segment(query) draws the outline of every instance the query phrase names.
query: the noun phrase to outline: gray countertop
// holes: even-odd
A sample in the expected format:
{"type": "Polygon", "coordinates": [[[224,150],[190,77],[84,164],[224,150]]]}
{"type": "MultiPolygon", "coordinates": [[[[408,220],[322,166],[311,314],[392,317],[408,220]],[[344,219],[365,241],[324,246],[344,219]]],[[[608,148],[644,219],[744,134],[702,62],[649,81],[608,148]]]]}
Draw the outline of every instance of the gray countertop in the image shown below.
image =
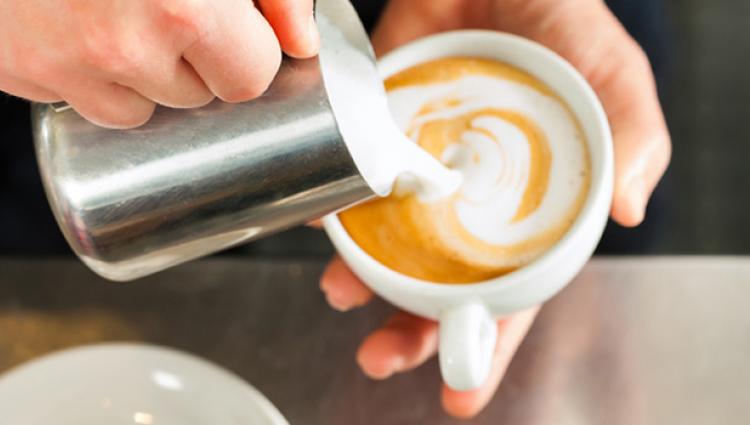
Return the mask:
{"type": "MultiPolygon", "coordinates": [[[[365,378],[353,362],[358,342],[387,316],[391,308],[383,303],[345,314],[330,311],[317,287],[317,277],[325,264],[318,261],[277,260],[267,261],[235,258],[198,261],[134,283],[108,283],[96,277],[75,260],[0,259],[0,371],[53,350],[101,341],[141,341],[178,348],[201,356],[230,369],[265,393],[293,424],[460,424],[441,412],[438,369],[434,360],[413,372],[378,383],[365,378]]],[[[579,424],[724,424],[745,422],[750,415],[750,258],[673,257],[599,258],[592,261],[574,283],[546,305],[514,361],[498,393],[488,408],[470,424],[554,425],[579,424]]]]}

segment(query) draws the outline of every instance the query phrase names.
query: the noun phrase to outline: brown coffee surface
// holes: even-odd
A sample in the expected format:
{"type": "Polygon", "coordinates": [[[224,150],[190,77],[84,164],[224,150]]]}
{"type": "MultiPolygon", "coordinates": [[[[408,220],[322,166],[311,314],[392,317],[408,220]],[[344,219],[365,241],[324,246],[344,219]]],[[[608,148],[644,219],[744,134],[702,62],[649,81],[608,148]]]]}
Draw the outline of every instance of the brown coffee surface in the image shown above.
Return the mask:
{"type": "MultiPolygon", "coordinates": [[[[468,230],[457,213],[456,204],[473,202],[460,192],[447,199],[430,202],[422,201],[415,194],[396,191],[390,196],[353,207],[339,215],[341,222],[355,242],[377,261],[400,273],[424,280],[441,283],[471,283],[485,280],[508,273],[537,258],[557,242],[568,230],[581,210],[590,186],[590,164],[585,139],[580,139],[586,158],[581,177],[584,181],[573,201],[561,214],[524,239],[510,244],[493,243],[468,230]]],[[[484,107],[454,114],[447,118],[423,119],[436,112],[459,107],[465,102],[460,93],[425,102],[410,120],[406,133],[420,146],[438,159],[442,159],[449,146],[460,144],[466,132],[477,132],[499,144],[497,136],[475,122],[481,118],[496,118],[515,127],[522,132],[528,145],[528,174],[520,201],[512,216],[511,223],[521,223],[536,211],[547,195],[553,158],[548,137],[533,120],[518,111],[491,107],[484,107]]],[[[498,61],[474,58],[455,57],[430,61],[402,71],[387,79],[385,84],[388,91],[453,82],[465,77],[480,76],[511,81],[533,89],[539,93],[562,101],[549,87],[528,73],[498,61]]],[[[471,160],[478,164],[483,158],[475,153],[471,160]]],[[[571,119],[576,119],[568,109],[571,119]]]]}

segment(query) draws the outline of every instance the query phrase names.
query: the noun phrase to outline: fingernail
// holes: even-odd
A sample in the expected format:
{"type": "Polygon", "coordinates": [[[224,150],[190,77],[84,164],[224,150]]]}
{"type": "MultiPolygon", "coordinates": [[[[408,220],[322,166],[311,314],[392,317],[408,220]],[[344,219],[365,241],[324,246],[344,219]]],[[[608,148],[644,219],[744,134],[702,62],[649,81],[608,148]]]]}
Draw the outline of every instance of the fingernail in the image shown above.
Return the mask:
{"type": "Polygon", "coordinates": [[[319,49],[320,43],[320,36],[314,16],[310,15],[308,22],[308,33],[311,49],[311,50],[315,52],[319,49]]]}

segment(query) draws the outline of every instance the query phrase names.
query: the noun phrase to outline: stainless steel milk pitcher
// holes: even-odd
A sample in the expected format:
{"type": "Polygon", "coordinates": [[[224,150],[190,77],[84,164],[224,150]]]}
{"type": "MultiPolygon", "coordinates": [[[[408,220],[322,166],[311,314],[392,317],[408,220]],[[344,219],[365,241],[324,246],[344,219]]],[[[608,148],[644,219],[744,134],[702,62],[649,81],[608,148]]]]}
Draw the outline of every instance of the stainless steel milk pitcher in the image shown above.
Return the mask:
{"type": "Polygon", "coordinates": [[[368,95],[360,96],[360,89],[386,103],[368,37],[351,5],[345,0],[317,0],[315,12],[321,35],[321,56],[303,61],[286,58],[276,79],[263,97],[247,103],[232,105],[217,101],[196,110],[158,109],[149,123],[135,130],[107,130],[89,123],[65,105],[35,105],[33,113],[36,149],[42,177],[53,212],[65,236],[75,253],[98,274],[113,280],[130,280],[296,225],[370,197],[378,191],[363,175],[351,151],[357,123],[342,126],[342,114],[354,116],[368,95]]]}

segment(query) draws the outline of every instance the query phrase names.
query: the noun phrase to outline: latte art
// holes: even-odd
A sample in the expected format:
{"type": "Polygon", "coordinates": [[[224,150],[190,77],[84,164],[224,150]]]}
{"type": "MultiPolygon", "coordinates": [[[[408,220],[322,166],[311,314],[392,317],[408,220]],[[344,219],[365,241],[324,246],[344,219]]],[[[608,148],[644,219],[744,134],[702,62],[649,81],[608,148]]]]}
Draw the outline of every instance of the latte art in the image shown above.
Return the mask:
{"type": "Polygon", "coordinates": [[[462,187],[453,197],[430,202],[413,195],[405,185],[389,197],[358,206],[341,214],[341,221],[357,244],[383,264],[402,273],[430,281],[452,283],[473,282],[497,276],[523,266],[545,252],[563,236],[579,213],[588,191],[590,166],[587,147],[578,123],[567,106],[552,90],[529,74],[496,61],[468,58],[448,58],[425,63],[401,72],[386,81],[391,109],[399,127],[417,144],[447,165],[461,172],[463,179],[462,187]]]}

